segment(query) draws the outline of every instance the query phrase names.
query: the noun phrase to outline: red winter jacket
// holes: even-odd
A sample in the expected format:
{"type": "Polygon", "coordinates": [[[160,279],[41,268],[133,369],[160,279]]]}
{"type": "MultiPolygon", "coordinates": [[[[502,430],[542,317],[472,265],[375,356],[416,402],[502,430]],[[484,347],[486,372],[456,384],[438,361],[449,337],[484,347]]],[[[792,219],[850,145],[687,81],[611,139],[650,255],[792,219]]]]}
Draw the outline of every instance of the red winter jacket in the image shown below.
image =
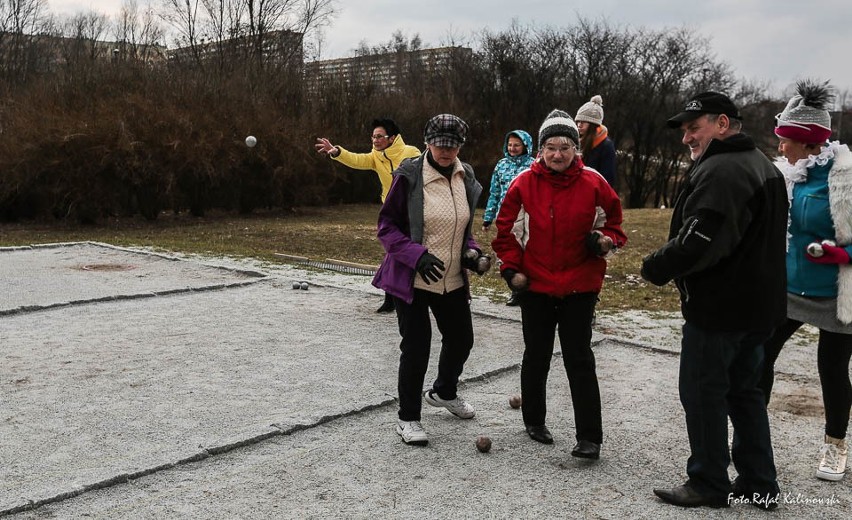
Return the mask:
{"type": "Polygon", "coordinates": [[[519,175],[509,188],[496,221],[498,233],[491,246],[502,262],[501,270],[512,269],[523,273],[529,278],[529,291],[560,297],[573,293],[599,292],[602,287],[607,261],[590,251],[585,243],[593,228],[610,237],[616,247],[622,247],[628,239],[621,228],[622,210],[619,197],[600,174],[584,166],[580,157],[576,159],[566,171],[557,173],[545,166],[540,158],[527,170],[519,175]]]}

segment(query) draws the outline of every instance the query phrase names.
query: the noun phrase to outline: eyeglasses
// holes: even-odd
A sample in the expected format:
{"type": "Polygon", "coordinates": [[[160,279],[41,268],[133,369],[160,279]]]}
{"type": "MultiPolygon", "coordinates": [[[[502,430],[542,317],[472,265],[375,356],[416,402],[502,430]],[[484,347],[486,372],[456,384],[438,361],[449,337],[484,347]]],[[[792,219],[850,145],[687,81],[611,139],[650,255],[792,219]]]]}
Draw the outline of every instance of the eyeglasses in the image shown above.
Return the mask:
{"type": "Polygon", "coordinates": [[[543,150],[548,153],[554,153],[559,152],[563,154],[566,154],[577,147],[574,145],[553,146],[548,145],[543,147],[543,150]]]}
{"type": "Polygon", "coordinates": [[[390,137],[387,135],[371,135],[371,140],[378,140],[390,137]]]}

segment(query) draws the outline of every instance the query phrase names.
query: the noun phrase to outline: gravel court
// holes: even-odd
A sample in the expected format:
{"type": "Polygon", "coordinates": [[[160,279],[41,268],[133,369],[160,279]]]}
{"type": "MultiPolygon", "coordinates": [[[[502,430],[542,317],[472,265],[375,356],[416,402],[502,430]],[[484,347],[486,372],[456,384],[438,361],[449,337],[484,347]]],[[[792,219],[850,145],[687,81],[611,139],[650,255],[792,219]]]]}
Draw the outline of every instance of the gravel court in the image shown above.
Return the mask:
{"type": "MultiPolygon", "coordinates": [[[[605,443],[599,463],[570,458],[574,430],[567,381],[556,358],[550,381],[548,422],[557,441],[551,447],[533,443],[523,432],[519,410],[510,409],[506,398],[516,391],[520,371],[516,368],[463,385],[462,392],[478,409],[476,418],[463,422],[444,411],[424,405],[423,423],[430,435],[429,447],[406,447],[393,431],[396,407],[391,404],[229,452],[217,457],[171,469],[24,513],[19,518],[332,518],[407,518],[424,515],[440,518],[762,518],[765,513],[743,503],[727,510],[684,510],[663,504],[652,495],[652,487],[680,483],[688,451],[674,377],[646,378],[649,373],[674,376],[678,358],[606,340],[596,347],[604,406],[605,443]],[[488,434],[494,442],[490,454],[477,453],[473,443],[477,435],[488,434]]],[[[803,457],[800,447],[820,425],[810,418],[786,414],[782,421],[774,417],[776,453],[783,490],[792,493],[773,518],[849,518],[848,484],[831,485],[812,478],[812,454],[803,457]],[[830,506],[813,502],[834,499],[840,504],[830,506]]]]}
{"type": "MultiPolygon", "coordinates": [[[[0,513],[29,503],[49,500],[221,451],[392,401],[395,395],[398,334],[394,317],[374,315],[375,297],[367,293],[312,284],[308,291],[291,290],[291,281],[271,277],[249,286],[131,300],[106,301],[0,316],[0,382],[3,398],[0,407],[0,479],[5,483],[0,494],[0,513]]],[[[489,352],[467,367],[466,377],[471,378],[517,365],[520,329],[510,320],[490,319],[478,323],[477,349],[489,352]]]]}
{"type": "Polygon", "coordinates": [[[5,285],[0,300],[0,315],[34,310],[103,299],[142,297],[181,291],[211,289],[254,282],[264,274],[255,271],[211,266],[180,261],[167,255],[137,252],[104,244],[85,242],[22,247],[0,248],[0,277],[5,285]]]}
{"type": "MultiPolygon", "coordinates": [[[[25,516],[77,517],[84,511],[99,517],[211,516],[216,517],[301,516],[368,516],[375,511],[398,517],[398,511],[433,511],[441,501],[448,515],[465,500],[462,494],[442,498],[432,481],[443,477],[448,457],[405,462],[432,475],[408,478],[393,471],[400,456],[412,456],[393,433],[397,332],[394,318],[373,314],[381,294],[369,286],[369,279],[244,260],[190,257],[161,263],[159,270],[183,270],[225,268],[231,277],[244,271],[270,275],[245,288],[226,280],[217,291],[171,293],[163,297],[75,304],[38,311],[0,315],[0,406],[0,515],[37,500],[52,500],[85,492],[76,498],[37,508],[25,516]],[[259,466],[240,477],[240,463],[260,450],[307,438],[306,445],[264,462],[274,469],[286,459],[290,477],[254,475],[259,466]],[[407,509],[385,507],[369,497],[380,494],[371,488],[397,489],[396,494],[422,496],[407,509]],[[367,488],[344,496],[336,491],[350,485],[332,477],[337,473],[367,488]],[[134,489],[150,487],[162,500],[133,501],[134,489]],[[310,280],[310,291],[291,291],[292,280],[310,280]],[[325,462],[310,458],[323,451],[337,454],[325,462]],[[274,493],[276,487],[303,489],[300,493],[274,493]],[[316,488],[329,488],[321,497],[308,494],[316,488]],[[91,500],[95,509],[74,509],[91,500]]],[[[595,337],[604,390],[604,410],[619,410],[618,421],[607,426],[604,460],[623,432],[628,468],[638,452],[650,451],[663,460],[643,463],[641,475],[624,477],[617,467],[611,475],[619,491],[602,482],[589,497],[610,507],[631,495],[658,518],[684,512],[655,506],[648,487],[680,483],[687,454],[682,416],[676,393],[678,318],[637,312],[601,312],[595,337]],[[622,380],[614,376],[626,371],[641,377],[622,380]],[[659,414],[656,428],[649,429],[647,417],[659,414]],[[612,378],[603,376],[606,363],[613,364],[612,378]],[[634,496],[619,490],[621,485],[638,489],[634,496]],[[635,360],[647,358],[663,363],[648,366],[635,360]]],[[[837,495],[842,505],[807,511],[809,516],[832,517],[837,510],[849,516],[849,483],[827,484],[812,478],[823,421],[811,337],[797,337],[797,345],[781,354],[776,394],[770,409],[782,488],[799,490],[807,500],[837,495]]],[[[507,394],[516,392],[521,348],[519,311],[477,297],[473,304],[477,343],[464,377],[469,380],[465,392],[480,410],[476,420],[460,423],[427,406],[425,424],[437,449],[446,423],[477,427],[459,434],[459,454],[473,450],[473,440],[490,410],[505,408],[507,394]],[[478,390],[500,382],[498,390],[478,390]]],[[[511,492],[489,477],[477,510],[485,517],[531,516],[501,500],[511,492]]],[[[635,509],[584,509],[570,500],[543,511],[542,516],[588,516],[597,517],[646,516],[635,509]]],[[[488,469],[517,488],[516,472],[528,462],[523,458],[488,469]]],[[[468,467],[470,474],[451,472],[446,482],[463,488],[482,482],[477,465],[468,467]]],[[[554,360],[552,400],[568,393],[558,358],[554,360]]],[[[534,463],[521,489],[535,499],[541,466],[534,463]]],[[[519,427],[496,418],[489,432],[511,427],[519,445],[529,444],[519,427]]],[[[587,493],[585,481],[570,483],[562,473],[551,476],[566,484],[560,493],[587,493]]],[[[553,416],[554,433],[571,431],[569,412],[553,416]]],[[[135,260],[147,252],[114,249],[135,260]]],[[[496,456],[505,442],[494,434],[496,456]]],[[[562,433],[564,460],[571,447],[562,433]]]]}

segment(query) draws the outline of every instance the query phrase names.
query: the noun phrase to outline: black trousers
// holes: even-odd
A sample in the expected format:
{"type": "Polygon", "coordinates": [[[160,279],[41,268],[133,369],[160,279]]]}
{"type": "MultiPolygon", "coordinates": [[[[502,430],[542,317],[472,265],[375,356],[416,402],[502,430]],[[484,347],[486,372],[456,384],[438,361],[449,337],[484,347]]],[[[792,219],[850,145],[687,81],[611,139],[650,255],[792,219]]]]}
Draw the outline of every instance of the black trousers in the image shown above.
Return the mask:
{"type": "Polygon", "coordinates": [[[763,343],[771,332],[720,332],[703,329],[687,322],[683,325],[679,377],[679,394],[684,411],[691,453],[687,463],[687,472],[691,485],[703,494],[718,498],[727,498],[731,486],[728,469],[732,459],[741,483],[748,489],[765,496],[774,496],[779,492],[766,407],[761,391],[757,387],[763,360],[763,343]],[[733,442],[729,451],[728,438],[728,417],[733,425],[733,442]]]}
{"type": "Polygon", "coordinates": [[[576,427],[576,438],[602,444],[601,401],[594,356],[591,347],[592,328],[591,324],[597,299],[597,293],[581,293],[559,298],[532,292],[521,294],[522,325],[525,347],[521,371],[522,409],[524,423],[528,425],[544,425],[546,418],[546,385],[553,352],[556,331],[558,327],[563,362],[569,383],[576,427]]]}
{"type": "MultiPolygon", "coordinates": [[[[852,385],[849,374],[850,358],[852,358],[852,335],[835,333],[820,329],[817,350],[817,361],[826,418],[825,433],[834,438],[845,438],[850,418],[850,408],[852,408],[852,385]]],[[[765,361],[759,386],[762,390],[768,405],[774,381],[774,365],[785,343],[804,323],[789,319],[783,325],[776,329],[772,336],[765,344],[765,361]]]]}
{"type": "Polygon", "coordinates": [[[444,400],[456,399],[458,381],[473,345],[473,328],[467,290],[463,287],[449,293],[441,294],[415,289],[413,302],[409,304],[398,298],[394,298],[401,337],[398,388],[400,405],[399,419],[405,421],[421,420],[422,392],[429,361],[432,333],[429,311],[434,315],[436,324],[442,336],[442,344],[437,377],[431,388],[444,400]]]}

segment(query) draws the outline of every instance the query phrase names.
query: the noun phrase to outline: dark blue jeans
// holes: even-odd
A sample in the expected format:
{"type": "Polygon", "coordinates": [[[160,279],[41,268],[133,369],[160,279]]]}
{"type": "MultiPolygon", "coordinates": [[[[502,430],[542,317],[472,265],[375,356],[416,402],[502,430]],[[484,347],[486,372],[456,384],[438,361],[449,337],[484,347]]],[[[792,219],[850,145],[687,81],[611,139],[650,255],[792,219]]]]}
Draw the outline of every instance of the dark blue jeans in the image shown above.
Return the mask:
{"type": "Polygon", "coordinates": [[[539,293],[526,292],[519,295],[522,314],[522,324],[525,347],[521,371],[522,413],[525,425],[545,425],[546,415],[546,388],[557,328],[559,336],[563,363],[568,378],[575,420],[577,440],[585,440],[602,444],[602,432],[601,400],[594,355],[591,348],[592,329],[591,324],[597,299],[597,293],[581,293],[558,298],[539,293]]]}
{"type": "Polygon", "coordinates": [[[457,398],[457,384],[473,345],[474,340],[471,314],[467,291],[464,287],[449,293],[441,294],[415,289],[413,302],[409,304],[398,298],[394,298],[401,337],[398,388],[400,405],[399,419],[405,421],[421,420],[422,391],[430,356],[432,333],[430,310],[434,316],[436,324],[442,336],[442,345],[439,359],[438,374],[432,388],[442,399],[451,400],[457,398]]]}
{"type": "Polygon", "coordinates": [[[731,489],[728,468],[732,458],[742,485],[752,492],[776,494],[778,489],[766,407],[762,391],[757,386],[763,365],[763,343],[771,333],[708,331],[687,323],[683,327],[682,347],[679,380],[680,399],[684,409],[691,452],[687,465],[687,472],[691,485],[704,494],[726,498],[731,489]],[[734,439],[730,454],[728,448],[728,416],[734,428],[734,439]]]}

